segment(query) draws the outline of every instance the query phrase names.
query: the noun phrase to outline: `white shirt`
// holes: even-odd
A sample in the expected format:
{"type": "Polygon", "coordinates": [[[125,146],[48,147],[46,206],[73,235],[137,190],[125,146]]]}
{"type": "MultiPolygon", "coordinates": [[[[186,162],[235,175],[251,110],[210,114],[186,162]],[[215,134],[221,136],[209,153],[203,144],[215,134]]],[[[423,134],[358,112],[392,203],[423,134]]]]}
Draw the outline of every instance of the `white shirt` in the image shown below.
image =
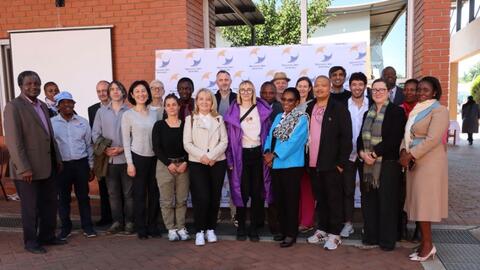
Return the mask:
{"type": "MultiPolygon", "coordinates": [[[[261,145],[260,135],[261,129],[261,123],[259,113],[256,106],[249,114],[241,123],[241,128],[243,132],[242,141],[242,148],[253,148],[261,145]]],[[[240,116],[243,116],[250,108],[244,108],[240,106],[240,116]]]]}
{"type": "Polygon", "coordinates": [[[395,97],[397,89],[397,86],[395,86],[390,90],[389,91],[389,98],[391,102],[394,102],[395,97]]]}
{"type": "Polygon", "coordinates": [[[365,113],[369,109],[368,105],[368,100],[365,96],[361,107],[358,107],[350,97],[348,100],[348,109],[350,113],[352,125],[352,147],[353,145],[352,151],[350,155],[349,160],[353,162],[357,159],[357,139],[360,134],[363,120],[363,117],[365,113]]]}

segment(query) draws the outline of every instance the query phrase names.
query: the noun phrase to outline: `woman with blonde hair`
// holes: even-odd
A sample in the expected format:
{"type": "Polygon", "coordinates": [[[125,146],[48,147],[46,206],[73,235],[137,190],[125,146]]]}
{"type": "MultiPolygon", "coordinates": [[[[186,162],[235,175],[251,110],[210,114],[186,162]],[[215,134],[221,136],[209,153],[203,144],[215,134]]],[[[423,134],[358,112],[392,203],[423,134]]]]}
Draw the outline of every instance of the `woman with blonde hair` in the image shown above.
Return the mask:
{"type": "Polygon", "coordinates": [[[231,104],[225,116],[225,122],[227,126],[229,143],[227,150],[227,161],[229,169],[229,177],[232,200],[237,208],[237,219],[239,223],[237,230],[237,240],[243,241],[247,239],[246,225],[246,208],[248,200],[251,199],[250,216],[250,225],[248,233],[250,240],[256,242],[260,240],[256,229],[263,223],[264,202],[266,198],[271,203],[270,182],[270,172],[268,166],[263,162],[262,153],[262,149],[270,127],[270,119],[271,109],[267,102],[255,96],[255,88],[252,82],[247,80],[240,83],[237,97],[237,101],[231,104]]]}
{"type": "Polygon", "coordinates": [[[198,247],[205,245],[205,237],[208,242],[216,242],[217,238],[214,231],[217,224],[217,215],[219,208],[222,187],[226,171],[226,159],[225,152],[228,142],[225,125],[222,116],[217,113],[214,95],[207,89],[204,88],[199,90],[196,96],[194,109],[192,115],[186,116],[185,121],[183,139],[184,148],[188,154],[188,160],[190,183],[190,188],[194,213],[194,221],[197,232],[195,243],[198,247]]]}

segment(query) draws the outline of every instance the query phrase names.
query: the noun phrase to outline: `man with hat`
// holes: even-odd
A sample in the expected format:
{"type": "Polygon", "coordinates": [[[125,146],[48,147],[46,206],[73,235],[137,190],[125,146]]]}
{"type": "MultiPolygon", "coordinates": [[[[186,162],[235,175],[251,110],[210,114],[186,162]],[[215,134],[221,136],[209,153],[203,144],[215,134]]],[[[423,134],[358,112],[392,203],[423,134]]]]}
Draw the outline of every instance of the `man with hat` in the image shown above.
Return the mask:
{"type": "Polygon", "coordinates": [[[93,228],[91,217],[91,213],[88,182],[94,179],[93,170],[93,148],[91,140],[91,129],[89,123],[86,119],[75,114],[74,109],[75,102],[72,96],[69,92],[63,91],[56,95],[55,98],[59,114],[51,119],[54,132],[54,136],[59,148],[62,158],[64,169],[56,176],[56,182],[59,201],[59,215],[61,222],[61,231],[58,237],[60,239],[65,239],[71,234],[72,226],[70,215],[71,192],[73,185],[78,203],[81,221],[81,227],[85,236],[88,238],[95,237],[97,234],[93,228]]]}
{"type": "Polygon", "coordinates": [[[288,86],[288,83],[290,80],[287,76],[285,72],[275,72],[272,81],[276,88],[277,101],[281,102],[281,97],[284,91],[288,86]]]}

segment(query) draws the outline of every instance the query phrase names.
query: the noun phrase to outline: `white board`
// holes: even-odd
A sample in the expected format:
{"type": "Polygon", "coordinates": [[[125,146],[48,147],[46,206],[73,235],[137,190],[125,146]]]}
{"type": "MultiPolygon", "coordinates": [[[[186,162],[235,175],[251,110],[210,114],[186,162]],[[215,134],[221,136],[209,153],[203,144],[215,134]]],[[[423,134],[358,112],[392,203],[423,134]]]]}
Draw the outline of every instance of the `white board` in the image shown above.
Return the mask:
{"type": "Polygon", "coordinates": [[[12,50],[12,57],[14,76],[16,86],[15,90],[16,96],[21,92],[16,83],[17,75],[25,70],[31,70],[38,73],[42,81],[42,92],[39,98],[44,101],[43,84],[49,81],[54,81],[59,87],[60,91],[70,91],[76,101],[75,111],[80,115],[86,118],[88,117],[87,108],[93,104],[99,102],[96,93],[96,85],[99,80],[112,81],[112,60],[111,37],[111,27],[96,27],[45,29],[10,31],[10,42],[12,50]]]}

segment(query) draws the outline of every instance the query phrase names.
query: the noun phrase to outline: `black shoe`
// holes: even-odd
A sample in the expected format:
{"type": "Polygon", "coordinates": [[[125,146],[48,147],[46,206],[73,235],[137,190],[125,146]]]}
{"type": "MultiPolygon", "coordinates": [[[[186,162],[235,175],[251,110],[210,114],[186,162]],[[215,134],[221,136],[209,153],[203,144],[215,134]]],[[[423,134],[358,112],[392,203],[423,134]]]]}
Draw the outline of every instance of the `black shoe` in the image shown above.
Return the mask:
{"type": "Polygon", "coordinates": [[[237,232],[236,239],[239,241],[245,241],[247,239],[247,235],[245,231],[245,229],[240,226],[240,227],[237,228],[237,232]]]}
{"type": "Polygon", "coordinates": [[[64,230],[62,229],[60,233],[57,237],[59,240],[66,241],[66,240],[70,235],[71,237],[71,232],[66,230],[64,230]]]}
{"type": "Polygon", "coordinates": [[[68,243],[66,240],[62,240],[58,238],[54,238],[54,239],[47,241],[40,241],[40,245],[45,246],[64,245],[68,243]]]}
{"type": "Polygon", "coordinates": [[[280,247],[283,248],[291,247],[296,241],[296,238],[290,237],[285,237],[285,239],[280,243],[280,247]]]}
{"type": "Polygon", "coordinates": [[[114,220],[109,219],[111,220],[103,219],[101,219],[95,223],[95,226],[99,226],[99,227],[111,225],[113,221],[114,220]]]}
{"type": "Polygon", "coordinates": [[[273,240],[276,241],[283,241],[285,238],[286,237],[281,234],[274,234],[273,236],[273,240]]]}
{"type": "Polygon", "coordinates": [[[36,246],[38,247],[25,247],[25,250],[31,253],[36,254],[43,254],[47,253],[46,249],[40,246],[36,246]]]}
{"type": "Polygon", "coordinates": [[[137,233],[137,237],[141,240],[145,240],[148,239],[148,235],[145,233],[137,233]]]}
{"type": "Polygon", "coordinates": [[[257,231],[256,228],[250,228],[249,233],[249,238],[251,242],[259,242],[260,239],[257,231]]]}
{"type": "Polygon", "coordinates": [[[160,238],[162,237],[161,232],[158,228],[153,228],[155,229],[149,229],[147,234],[151,237],[154,238],[160,238]]]}

